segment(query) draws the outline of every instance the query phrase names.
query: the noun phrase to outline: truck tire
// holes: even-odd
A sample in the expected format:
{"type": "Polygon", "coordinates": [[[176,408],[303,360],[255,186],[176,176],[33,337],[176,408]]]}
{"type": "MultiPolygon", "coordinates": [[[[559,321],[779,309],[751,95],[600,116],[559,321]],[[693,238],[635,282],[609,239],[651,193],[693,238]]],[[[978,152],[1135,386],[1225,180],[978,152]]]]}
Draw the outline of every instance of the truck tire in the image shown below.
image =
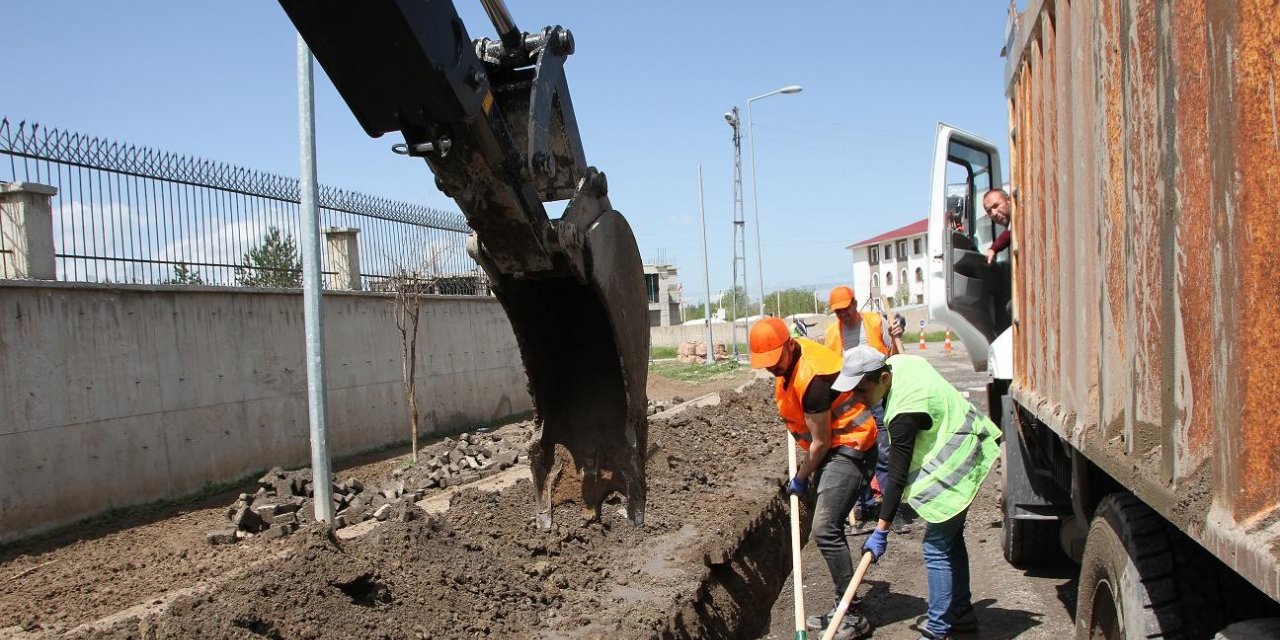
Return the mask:
{"type": "Polygon", "coordinates": [[[1211,635],[1222,604],[1208,602],[1218,590],[1214,570],[1198,571],[1192,566],[1201,550],[1189,548],[1189,542],[1161,516],[1129,493],[1116,493],[1104,497],[1097,509],[1089,530],[1080,572],[1075,628],[1077,640],[1106,640],[1203,638],[1211,635]]]}

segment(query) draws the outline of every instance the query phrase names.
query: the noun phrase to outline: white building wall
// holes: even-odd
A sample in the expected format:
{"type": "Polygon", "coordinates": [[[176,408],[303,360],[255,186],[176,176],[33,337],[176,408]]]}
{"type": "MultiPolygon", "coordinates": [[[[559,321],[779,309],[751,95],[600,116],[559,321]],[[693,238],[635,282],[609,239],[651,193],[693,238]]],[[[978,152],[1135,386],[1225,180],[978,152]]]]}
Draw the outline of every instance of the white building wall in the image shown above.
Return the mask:
{"type": "Polygon", "coordinates": [[[904,284],[901,280],[902,270],[907,270],[907,280],[905,285],[908,289],[910,297],[910,305],[918,304],[919,297],[923,297],[923,304],[929,304],[929,294],[927,284],[930,265],[926,234],[922,233],[907,237],[907,255],[905,260],[898,255],[897,242],[902,238],[879,242],[879,264],[869,265],[868,250],[871,245],[857,246],[852,249],[854,287],[860,302],[873,293],[873,273],[881,293],[892,300],[904,284]],[[893,246],[892,259],[886,259],[885,244],[893,246]],[[914,249],[914,242],[917,238],[921,242],[921,250],[918,254],[914,249]],[[921,281],[916,280],[916,269],[921,269],[921,281]],[[886,275],[891,273],[893,285],[888,285],[886,275]]]}

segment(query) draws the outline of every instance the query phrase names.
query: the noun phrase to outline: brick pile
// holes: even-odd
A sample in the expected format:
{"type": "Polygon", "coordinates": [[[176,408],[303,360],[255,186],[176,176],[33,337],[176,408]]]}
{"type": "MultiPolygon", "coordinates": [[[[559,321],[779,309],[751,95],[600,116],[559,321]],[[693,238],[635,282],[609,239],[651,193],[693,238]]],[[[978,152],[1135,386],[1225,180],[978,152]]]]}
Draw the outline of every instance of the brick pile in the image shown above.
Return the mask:
{"type": "MultiPolygon", "coordinates": [[[[707,350],[707,345],[705,341],[686,341],[680,343],[677,349],[677,361],[682,363],[693,364],[702,364],[706,362],[707,350]]],[[[715,343],[712,348],[713,360],[723,360],[728,358],[727,349],[723,343],[715,343]]]]}
{"type": "MultiPolygon", "coordinates": [[[[332,491],[335,504],[335,527],[340,528],[372,519],[409,521],[413,516],[412,503],[419,501],[431,490],[442,489],[486,478],[527,459],[520,446],[498,434],[482,433],[463,433],[456,438],[448,438],[420,450],[417,465],[391,471],[391,481],[373,490],[355,477],[339,482],[336,475],[332,479],[332,491]]],[[[209,544],[231,544],[250,537],[281,538],[294,531],[314,513],[311,468],[288,471],[276,466],[258,480],[258,490],[255,494],[242,493],[226,512],[230,526],[207,533],[206,539],[209,544]]]]}

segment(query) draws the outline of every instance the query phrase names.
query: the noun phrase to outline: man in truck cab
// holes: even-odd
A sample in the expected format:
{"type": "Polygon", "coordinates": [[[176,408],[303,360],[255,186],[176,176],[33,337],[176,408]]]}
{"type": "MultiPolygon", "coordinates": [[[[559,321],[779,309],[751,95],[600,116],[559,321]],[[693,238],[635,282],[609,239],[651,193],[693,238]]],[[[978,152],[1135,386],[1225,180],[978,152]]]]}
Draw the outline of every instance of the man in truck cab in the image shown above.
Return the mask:
{"type": "MultiPolygon", "coordinates": [[[[787,491],[797,495],[813,505],[813,535],[833,581],[837,599],[843,594],[853,576],[853,565],[843,526],[870,476],[877,428],[865,406],[852,400],[852,394],[833,392],[830,387],[840,373],[842,361],[838,354],[807,338],[791,338],[782,319],[767,317],[754,324],[749,333],[750,362],[752,367],[765,369],[776,377],[775,396],[779,412],[787,428],[807,455],[788,484],[787,491]]],[[[849,640],[869,635],[873,627],[856,606],[842,621],[835,638],[849,640]]],[[[809,617],[807,624],[811,629],[820,630],[828,626],[832,613],[809,617]]]]}
{"type": "MultiPolygon", "coordinates": [[[[885,322],[883,317],[875,311],[858,313],[856,295],[850,286],[837,286],[829,293],[829,305],[836,317],[836,321],[827,326],[824,344],[830,349],[841,356],[849,350],[860,345],[868,345],[887,356],[895,353],[893,338],[903,335],[903,326],[896,322],[885,322]]],[[[875,519],[872,515],[878,508],[869,485],[859,497],[854,516],[853,533],[861,533],[875,519]]],[[[877,438],[877,460],[875,466],[876,483],[882,492],[887,480],[889,450],[887,432],[880,432],[877,438]]],[[[910,532],[909,519],[904,512],[903,518],[894,522],[893,533],[905,534],[910,532]]],[[[871,406],[871,413],[878,425],[882,424],[885,409],[882,404],[871,406]]]]}
{"type": "Polygon", "coordinates": [[[840,376],[831,385],[832,392],[852,391],[854,399],[871,407],[884,400],[891,448],[888,478],[876,527],[862,547],[878,560],[886,551],[890,525],[903,499],[926,523],[922,542],[928,589],[927,614],[921,639],[942,640],[954,633],[976,632],[978,622],[972,603],[968,555],[963,534],[967,510],[999,454],[1000,429],[939,374],[922,356],[896,355],[886,358],[874,348],[860,346],[845,354],[840,376]]]}
{"type": "Polygon", "coordinates": [[[985,252],[988,264],[994,263],[996,255],[1008,247],[1011,239],[1010,232],[1008,228],[1011,220],[1011,204],[1009,194],[1002,189],[990,189],[985,194],[982,201],[983,209],[991,220],[1006,228],[997,238],[985,252]]]}

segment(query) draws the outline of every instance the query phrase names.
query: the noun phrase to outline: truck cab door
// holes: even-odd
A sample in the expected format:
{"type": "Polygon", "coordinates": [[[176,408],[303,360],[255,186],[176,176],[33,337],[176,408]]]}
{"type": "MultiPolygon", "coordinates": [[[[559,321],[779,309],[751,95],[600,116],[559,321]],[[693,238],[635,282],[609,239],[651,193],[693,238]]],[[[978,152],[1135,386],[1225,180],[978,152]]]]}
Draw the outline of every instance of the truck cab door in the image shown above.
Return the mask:
{"type": "Polygon", "coordinates": [[[1008,277],[1007,261],[988,266],[984,251],[1003,229],[990,220],[982,209],[982,198],[989,189],[1002,187],[998,149],[986,140],[940,123],[936,139],[929,204],[928,247],[931,254],[929,286],[930,312],[935,320],[950,327],[964,344],[977,371],[986,370],[989,346],[1008,323],[1002,299],[1008,277]]]}

